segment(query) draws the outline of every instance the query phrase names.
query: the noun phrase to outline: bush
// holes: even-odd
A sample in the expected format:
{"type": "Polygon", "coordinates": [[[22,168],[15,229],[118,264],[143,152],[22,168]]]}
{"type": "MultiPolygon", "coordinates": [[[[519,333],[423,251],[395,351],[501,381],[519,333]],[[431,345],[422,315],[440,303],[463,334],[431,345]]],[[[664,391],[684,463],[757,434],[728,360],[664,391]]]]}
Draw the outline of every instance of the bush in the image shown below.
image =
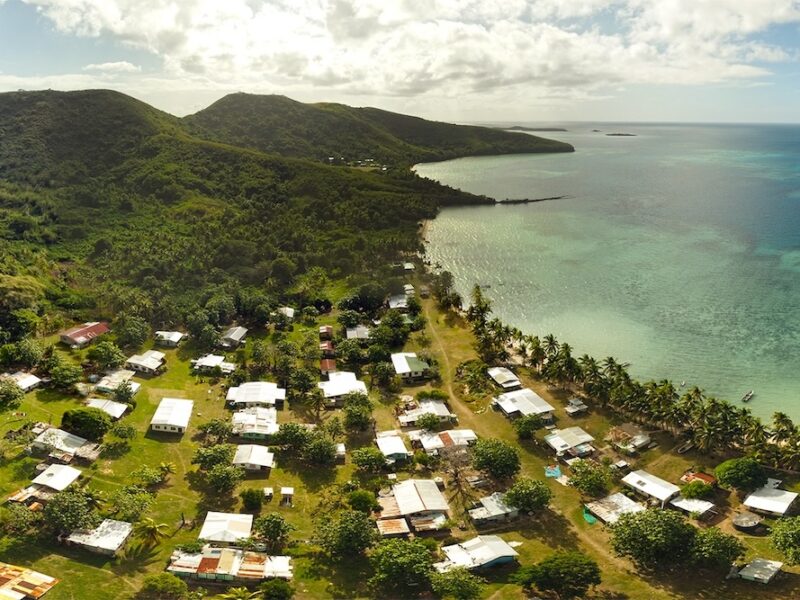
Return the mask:
{"type": "Polygon", "coordinates": [[[764,470],[756,460],[750,457],[743,457],[725,461],[716,467],[715,471],[715,475],[721,485],[743,492],[754,490],[763,486],[767,480],[766,472],[764,470]]]}
{"type": "Polygon", "coordinates": [[[713,493],[714,487],[700,480],[694,480],[682,487],[681,494],[684,498],[691,499],[702,499],[710,497],[713,493]]]}
{"type": "Polygon", "coordinates": [[[596,562],[590,558],[578,552],[570,551],[566,552],[556,552],[535,565],[523,567],[512,577],[513,581],[526,588],[530,588],[535,585],[539,590],[546,591],[552,590],[558,594],[559,598],[571,598],[584,596],[589,589],[601,583],[601,572],[596,562]]]}
{"type": "Polygon", "coordinates": [[[170,573],[160,573],[155,575],[150,575],[145,578],[138,597],[144,600],[183,600],[188,597],[188,587],[186,583],[176,576],[170,573]]]}
{"type": "Polygon", "coordinates": [[[535,432],[543,426],[543,422],[539,416],[534,414],[529,415],[525,415],[513,421],[513,426],[519,439],[522,440],[529,440],[533,438],[535,432]]]}
{"type": "Polygon", "coordinates": [[[261,490],[252,488],[248,488],[239,493],[242,500],[244,509],[250,512],[257,512],[261,510],[264,498],[261,490]]]}
{"type": "Polygon", "coordinates": [[[510,479],[520,471],[520,459],[518,451],[515,447],[501,440],[492,438],[482,438],[477,441],[472,448],[473,461],[475,468],[486,472],[498,479],[510,479]]]}
{"type": "Polygon", "coordinates": [[[800,517],[796,517],[783,518],[779,520],[772,526],[770,536],[772,546],[782,554],[787,562],[792,565],[800,564],[800,517]]]}
{"type": "Polygon", "coordinates": [[[290,600],[294,595],[294,589],[289,582],[283,579],[271,579],[261,584],[259,588],[262,600],[290,600]]]}
{"type": "Polygon", "coordinates": [[[348,496],[348,505],[354,510],[366,513],[370,513],[380,508],[380,505],[377,500],[375,494],[368,490],[362,489],[352,490],[348,496]]]}
{"type": "Polygon", "coordinates": [[[4,379],[0,379],[0,412],[3,411],[13,409],[18,407],[24,398],[24,391],[13,381],[4,379]]]}
{"type": "Polygon", "coordinates": [[[432,413],[426,413],[417,418],[415,423],[417,427],[429,431],[433,431],[437,429],[440,425],[440,421],[438,416],[432,413]]]}
{"type": "Polygon", "coordinates": [[[545,508],[549,503],[553,495],[547,484],[543,481],[524,477],[515,481],[514,483],[505,494],[505,501],[510,505],[518,509],[523,512],[533,512],[545,508]]]}
{"type": "Polygon", "coordinates": [[[62,427],[66,430],[81,437],[94,441],[100,441],[112,425],[111,417],[106,413],[100,409],[87,407],[67,410],[63,415],[62,420],[62,427]]]}

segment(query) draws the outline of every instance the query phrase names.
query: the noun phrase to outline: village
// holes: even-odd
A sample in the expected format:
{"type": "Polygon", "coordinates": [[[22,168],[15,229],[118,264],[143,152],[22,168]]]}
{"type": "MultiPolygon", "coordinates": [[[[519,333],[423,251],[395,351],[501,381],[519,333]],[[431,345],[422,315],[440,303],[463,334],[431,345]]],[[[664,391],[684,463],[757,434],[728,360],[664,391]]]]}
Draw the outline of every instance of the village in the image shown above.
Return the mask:
{"type": "MultiPolygon", "coordinates": [[[[182,330],[155,331],[142,348],[107,369],[91,369],[66,392],[34,369],[3,374],[26,394],[20,406],[3,418],[6,458],[0,470],[0,489],[8,506],[44,515],[70,490],[92,490],[101,514],[92,527],[58,531],[54,540],[37,537],[4,552],[18,559],[1,565],[0,596],[12,598],[75,597],[90,577],[101,591],[81,598],[134,597],[143,576],[163,572],[215,594],[240,586],[252,589],[273,579],[289,582],[297,597],[365,595],[362,566],[326,575],[315,574],[319,515],[365,489],[372,500],[367,510],[377,539],[433,539],[436,573],[466,570],[484,577],[483,593],[515,597],[521,589],[510,576],[519,565],[531,565],[561,546],[581,548],[600,564],[603,589],[623,589],[632,597],[650,597],[651,583],[628,576],[632,565],[611,554],[608,529],[627,516],[655,507],[678,513],[701,529],[717,527],[741,540],[747,552],[714,582],[731,598],[789,597],[800,590],[795,569],[781,561],[765,534],[773,522],[797,513],[797,482],[774,477],[743,495],[723,488],[714,473],[721,459],[684,447],[666,431],[656,431],[603,410],[583,393],[543,382],[511,348],[509,360],[482,368],[480,387],[458,378],[461,367],[475,362],[472,338],[463,316],[438,309],[418,262],[401,265],[406,283],[374,314],[363,314],[354,323],[352,312],[337,309],[317,315],[293,306],[277,307],[272,325],[259,331],[234,322],[222,331],[212,352],[197,352],[191,335],[182,330]],[[296,360],[318,371],[318,380],[304,387],[273,372],[251,378],[255,343],[278,349],[288,340],[305,351],[296,360]],[[370,362],[375,335],[385,336],[390,325],[404,330],[386,356],[370,362]],[[288,525],[280,544],[266,532],[270,514],[288,525]],[[118,503],[138,494],[148,497],[145,510],[125,510],[118,503]],[[508,470],[491,457],[511,446],[517,465],[508,470]],[[98,411],[106,424],[98,436],[79,435],[92,429],[98,411]],[[319,450],[304,454],[292,445],[298,437],[319,450]]],[[[107,322],[78,323],[53,337],[58,353],[85,366],[88,352],[116,336],[107,322]]],[[[681,581],[672,591],[690,594],[696,582],[681,581]]]]}

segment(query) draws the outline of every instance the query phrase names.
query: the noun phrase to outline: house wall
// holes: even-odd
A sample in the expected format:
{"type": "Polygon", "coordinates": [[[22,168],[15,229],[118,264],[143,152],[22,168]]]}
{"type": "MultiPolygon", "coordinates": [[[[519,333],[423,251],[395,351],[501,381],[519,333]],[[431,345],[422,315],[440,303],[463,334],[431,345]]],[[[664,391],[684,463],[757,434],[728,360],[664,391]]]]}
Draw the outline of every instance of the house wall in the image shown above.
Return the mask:
{"type": "Polygon", "coordinates": [[[173,433],[182,433],[186,432],[184,427],[169,425],[152,424],[151,427],[152,430],[173,433]]]}

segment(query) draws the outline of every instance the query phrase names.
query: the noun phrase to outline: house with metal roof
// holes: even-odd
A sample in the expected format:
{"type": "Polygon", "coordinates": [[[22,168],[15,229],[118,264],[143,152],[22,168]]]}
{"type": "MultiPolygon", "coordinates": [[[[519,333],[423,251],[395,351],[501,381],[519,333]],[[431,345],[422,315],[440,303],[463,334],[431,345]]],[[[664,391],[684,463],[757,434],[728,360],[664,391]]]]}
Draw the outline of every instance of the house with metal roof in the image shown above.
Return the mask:
{"type": "Polygon", "coordinates": [[[174,551],[169,560],[167,571],[183,579],[203,581],[217,581],[230,585],[234,583],[248,584],[275,578],[290,580],[293,576],[293,569],[290,557],[234,548],[222,548],[206,545],[198,552],[187,552],[179,550],[174,551]]]}
{"type": "Polygon", "coordinates": [[[525,388],[506,392],[493,399],[493,406],[500,409],[507,418],[516,418],[521,416],[536,415],[546,422],[552,419],[555,408],[542,398],[532,390],[525,388]]]}
{"type": "Polygon", "coordinates": [[[75,455],[82,447],[88,443],[86,439],[68,432],[61,429],[50,427],[37,436],[32,442],[32,446],[37,449],[50,451],[54,450],[68,454],[75,455]]]}
{"type": "Polygon", "coordinates": [[[585,506],[588,511],[603,522],[610,525],[616,523],[623,514],[640,512],[645,510],[645,506],[629,498],[621,493],[617,492],[604,498],[587,503],[585,506]]]}
{"type": "Polygon", "coordinates": [[[132,381],[133,377],[136,375],[135,371],[128,369],[117,369],[106,373],[95,385],[96,392],[113,394],[118,388],[124,384],[130,385],[132,393],[136,394],[141,386],[138,382],[132,381]]]}
{"type": "Polygon", "coordinates": [[[284,307],[279,307],[276,311],[276,313],[282,315],[291,322],[294,318],[296,312],[294,308],[286,306],[282,306],[284,307]]]}
{"type": "Polygon", "coordinates": [[[75,348],[81,348],[91,343],[97,338],[110,332],[107,323],[101,322],[88,322],[81,325],[68,329],[60,334],[60,341],[68,346],[75,348]]]}
{"type": "Polygon", "coordinates": [[[388,299],[388,307],[393,310],[396,310],[400,312],[406,312],[408,309],[408,296],[404,293],[402,294],[397,294],[391,295],[388,299]]]}
{"type": "Polygon", "coordinates": [[[224,375],[232,374],[236,369],[236,364],[226,361],[224,356],[211,354],[208,354],[200,358],[192,360],[191,362],[193,370],[203,373],[211,373],[218,367],[224,375]]]}
{"type": "Polygon", "coordinates": [[[679,494],[679,495],[669,501],[669,506],[690,515],[696,515],[697,519],[702,519],[714,513],[716,507],[714,503],[698,498],[686,498],[679,494]]]}
{"type": "Polygon", "coordinates": [[[415,408],[407,409],[398,416],[398,420],[401,426],[406,427],[415,425],[417,420],[423,415],[430,414],[437,416],[442,423],[450,422],[454,421],[457,417],[450,409],[445,401],[437,399],[423,399],[418,401],[415,408]]]}
{"type": "Polygon", "coordinates": [[[117,420],[121,418],[129,408],[128,404],[102,398],[89,398],[87,401],[87,406],[91,408],[95,408],[104,412],[110,416],[113,419],[117,420]]]}
{"type": "Polygon", "coordinates": [[[495,567],[515,561],[519,554],[501,537],[492,535],[482,535],[462,543],[445,546],[441,549],[447,560],[434,564],[435,569],[440,572],[446,572],[454,568],[462,567],[470,570],[495,567]]]}
{"type": "Polygon", "coordinates": [[[415,430],[406,432],[413,446],[420,447],[428,454],[433,455],[437,455],[442,448],[461,447],[465,448],[472,444],[477,440],[477,436],[473,430],[469,429],[455,429],[439,432],[435,432],[424,430],[415,430]]]}
{"type": "Polygon", "coordinates": [[[468,511],[469,517],[476,525],[481,525],[514,519],[519,516],[519,510],[515,507],[508,504],[505,499],[505,494],[500,492],[495,492],[490,495],[479,499],[480,506],[473,508],[468,511]]]}
{"type": "Polygon", "coordinates": [[[421,379],[429,375],[430,369],[430,365],[426,362],[419,359],[416,353],[410,352],[392,353],[391,360],[396,374],[400,377],[405,380],[421,379]]]}
{"type": "Polygon", "coordinates": [[[346,329],[346,339],[354,339],[362,341],[366,341],[370,339],[371,334],[371,330],[368,326],[361,324],[346,329]]]}
{"type": "Polygon", "coordinates": [[[230,328],[221,336],[219,344],[222,348],[229,349],[235,349],[243,343],[248,332],[247,328],[239,326],[235,326],[230,328]]]}
{"type": "Polygon", "coordinates": [[[198,539],[205,541],[221,544],[234,544],[244,539],[249,538],[252,530],[253,516],[249,514],[227,513],[209,511],[206,516],[205,520],[199,535],[198,539]]]}
{"type": "Polygon", "coordinates": [[[22,371],[18,371],[12,374],[8,374],[8,373],[0,375],[0,379],[4,379],[12,381],[24,392],[27,393],[36,388],[40,385],[41,379],[34,374],[22,371]]]}
{"type": "Polygon", "coordinates": [[[158,373],[165,368],[165,354],[159,351],[153,350],[149,350],[141,354],[134,355],[128,358],[125,363],[125,368],[147,374],[154,375],[158,373]]]}
{"type": "Polygon", "coordinates": [[[631,455],[648,446],[651,442],[651,438],[649,434],[636,424],[630,423],[625,423],[612,428],[609,431],[606,438],[616,449],[624,453],[631,455]]]}
{"type": "Polygon", "coordinates": [[[493,367],[488,369],[487,373],[499,387],[505,390],[512,390],[521,386],[521,382],[511,370],[505,367],[493,367]]]}
{"type": "Polygon", "coordinates": [[[249,471],[268,471],[274,466],[274,455],[267,446],[248,444],[246,445],[238,445],[233,460],[233,465],[241,467],[249,471]]]}
{"type": "Polygon", "coordinates": [[[747,508],[753,511],[773,516],[780,517],[784,516],[790,509],[798,497],[797,493],[779,489],[773,486],[772,487],[768,481],[767,485],[753,492],[746,497],[743,503],[747,508]]]}
{"type": "Polygon", "coordinates": [[[123,549],[133,533],[133,527],[131,523],[110,519],[104,519],[96,528],[89,530],[77,530],[71,533],[66,540],[69,545],[75,545],[95,553],[110,556],[115,556],[123,549]]]}
{"type": "Polygon", "coordinates": [[[152,430],[161,432],[178,433],[184,433],[188,425],[193,408],[193,400],[170,398],[163,398],[158,407],[150,422],[150,426],[152,430]]]}
{"type": "Polygon", "coordinates": [[[8,498],[9,502],[13,502],[30,505],[32,502],[47,503],[55,494],[68,488],[82,475],[81,471],[67,465],[57,464],[52,464],[47,466],[45,470],[38,474],[27,487],[16,492],[8,498]]]}
{"type": "Polygon", "coordinates": [[[249,381],[238,386],[229,388],[226,396],[226,400],[229,405],[236,408],[269,407],[282,406],[286,397],[286,389],[278,387],[276,383],[264,381],[249,381]]]}
{"type": "Polygon", "coordinates": [[[555,430],[544,438],[544,441],[560,456],[567,454],[577,457],[583,457],[591,454],[594,450],[591,443],[595,438],[579,427],[576,426],[559,430],[555,430]]]}
{"type": "Polygon", "coordinates": [[[178,331],[156,331],[154,335],[156,344],[167,347],[177,347],[184,338],[186,334],[178,331]]]}
{"type": "Polygon", "coordinates": [[[404,461],[408,459],[412,454],[407,448],[403,439],[399,432],[395,431],[385,431],[376,433],[376,444],[380,450],[389,462],[404,461]]]}
{"type": "Polygon", "coordinates": [[[368,394],[366,384],[362,381],[357,379],[356,373],[344,371],[329,373],[329,380],[317,383],[330,407],[338,404],[342,397],[351,393],[360,393],[365,395],[368,394]]]}
{"type": "Polygon", "coordinates": [[[252,407],[235,412],[232,416],[232,433],[244,439],[264,440],[278,432],[279,428],[277,421],[277,412],[275,408],[271,407],[252,407]]]}
{"type": "Polygon", "coordinates": [[[648,498],[656,500],[664,507],[667,502],[676,497],[681,492],[678,486],[666,481],[643,470],[637,470],[629,473],[621,480],[624,485],[638,493],[648,498]]]}
{"type": "Polygon", "coordinates": [[[406,518],[410,526],[415,532],[430,531],[435,531],[443,528],[446,524],[450,508],[444,496],[441,492],[436,482],[432,480],[411,479],[395,484],[392,488],[391,493],[387,495],[380,495],[378,501],[381,506],[380,520],[406,518]]]}
{"type": "Polygon", "coordinates": [[[407,521],[405,518],[393,518],[389,519],[379,519],[375,522],[379,532],[382,537],[404,537],[409,535],[411,531],[407,521]]]}

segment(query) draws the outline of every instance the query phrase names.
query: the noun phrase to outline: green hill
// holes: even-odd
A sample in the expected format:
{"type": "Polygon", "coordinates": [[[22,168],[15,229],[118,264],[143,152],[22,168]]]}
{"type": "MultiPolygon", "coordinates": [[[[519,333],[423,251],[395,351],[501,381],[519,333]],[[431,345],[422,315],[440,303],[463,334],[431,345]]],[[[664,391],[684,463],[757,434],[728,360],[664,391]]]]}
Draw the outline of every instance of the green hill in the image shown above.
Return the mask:
{"type": "Polygon", "coordinates": [[[489,155],[509,153],[567,152],[575,150],[571,145],[530,135],[481,127],[465,126],[431,121],[372,108],[355,108],[339,104],[304,104],[282,96],[237,93],[226,96],[200,112],[182,119],[189,131],[199,136],[231,144],[284,155],[322,160],[332,157],[353,161],[371,158],[381,163],[408,165],[416,162],[441,160],[468,155],[489,155]]]}

